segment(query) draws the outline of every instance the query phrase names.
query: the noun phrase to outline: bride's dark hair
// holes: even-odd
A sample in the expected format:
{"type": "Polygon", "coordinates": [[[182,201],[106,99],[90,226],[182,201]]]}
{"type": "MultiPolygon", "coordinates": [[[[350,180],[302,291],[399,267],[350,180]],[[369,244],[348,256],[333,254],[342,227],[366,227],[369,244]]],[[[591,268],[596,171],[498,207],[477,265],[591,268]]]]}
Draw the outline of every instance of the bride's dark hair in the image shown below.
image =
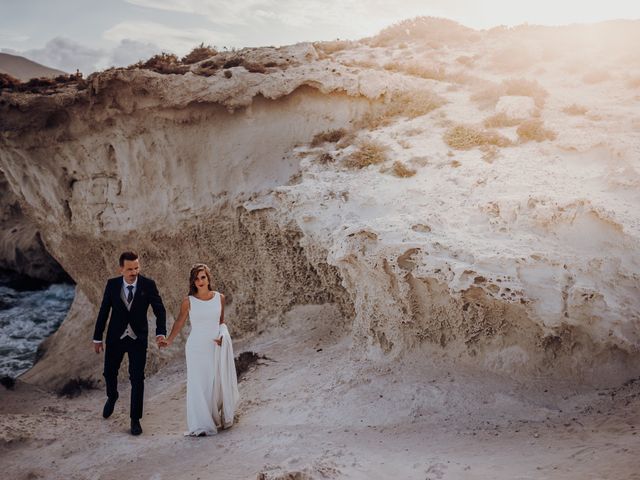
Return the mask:
{"type": "Polygon", "coordinates": [[[202,263],[196,263],[191,269],[190,274],[190,278],[189,295],[194,295],[198,292],[195,282],[200,272],[204,271],[208,279],[208,290],[213,292],[211,272],[209,268],[206,264],[202,263]]]}

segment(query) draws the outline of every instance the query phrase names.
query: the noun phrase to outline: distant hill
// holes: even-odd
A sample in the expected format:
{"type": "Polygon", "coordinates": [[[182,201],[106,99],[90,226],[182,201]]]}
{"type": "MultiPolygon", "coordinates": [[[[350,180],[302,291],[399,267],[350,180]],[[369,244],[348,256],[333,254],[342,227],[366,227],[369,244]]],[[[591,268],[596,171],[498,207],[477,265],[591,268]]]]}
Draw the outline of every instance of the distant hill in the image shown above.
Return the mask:
{"type": "Polygon", "coordinates": [[[5,53],[0,53],[0,73],[6,73],[22,81],[26,81],[35,77],[53,77],[65,74],[67,73],[60,70],[50,68],[37,63],[20,56],[13,55],[5,53]]]}

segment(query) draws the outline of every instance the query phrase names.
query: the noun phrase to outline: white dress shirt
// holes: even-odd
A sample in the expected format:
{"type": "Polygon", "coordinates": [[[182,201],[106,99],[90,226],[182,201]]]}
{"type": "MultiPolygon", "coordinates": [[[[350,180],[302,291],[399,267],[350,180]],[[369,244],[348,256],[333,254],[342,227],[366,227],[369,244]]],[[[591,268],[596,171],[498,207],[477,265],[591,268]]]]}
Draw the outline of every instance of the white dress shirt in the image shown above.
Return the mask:
{"type": "MultiPolygon", "coordinates": [[[[123,299],[126,306],[129,311],[135,295],[137,284],[137,276],[134,284],[128,284],[123,276],[123,284],[122,289],[123,299]],[[126,287],[133,286],[132,293],[132,298],[131,302],[126,301],[130,290],[126,287]]],[[[134,340],[138,338],[131,328],[130,324],[127,324],[127,327],[120,339],[124,339],[127,335],[134,340]]]]}

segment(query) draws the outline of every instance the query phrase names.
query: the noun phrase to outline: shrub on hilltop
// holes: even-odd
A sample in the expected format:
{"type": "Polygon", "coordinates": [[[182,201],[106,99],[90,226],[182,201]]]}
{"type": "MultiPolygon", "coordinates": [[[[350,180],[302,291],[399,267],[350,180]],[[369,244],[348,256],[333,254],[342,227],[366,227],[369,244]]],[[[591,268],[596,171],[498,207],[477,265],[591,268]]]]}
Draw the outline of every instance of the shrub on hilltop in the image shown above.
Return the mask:
{"type": "Polygon", "coordinates": [[[194,48],[191,52],[184,56],[181,60],[183,64],[190,65],[207,59],[214,56],[218,53],[216,49],[209,45],[205,46],[203,42],[199,46],[194,48]]]}
{"type": "Polygon", "coordinates": [[[44,77],[33,78],[25,82],[23,82],[7,74],[0,73],[0,90],[5,90],[30,93],[45,93],[47,94],[55,92],[59,87],[69,84],[74,84],[78,90],[86,88],[88,82],[83,79],[81,75],[71,74],[58,75],[54,78],[44,77]]]}
{"type": "Polygon", "coordinates": [[[17,86],[21,84],[20,80],[19,80],[12,76],[4,73],[0,73],[0,89],[5,89],[14,90],[17,86]]]}
{"type": "Polygon", "coordinates": [[[182,64],[176,55],[163,52],[160,54],[154,55],[145,62],[140,62],[130,67],[151,70],[163,74],[183,74],[189,71],[189,67],[182,64]]]}
{"type": "Polygon", "coordinates": [[[351,41],[336,40],[334,41],[330,41],[314,42],[313,45],[319,54],[327,56],[332,54],[355,46],[355,42],[351,41]]]}

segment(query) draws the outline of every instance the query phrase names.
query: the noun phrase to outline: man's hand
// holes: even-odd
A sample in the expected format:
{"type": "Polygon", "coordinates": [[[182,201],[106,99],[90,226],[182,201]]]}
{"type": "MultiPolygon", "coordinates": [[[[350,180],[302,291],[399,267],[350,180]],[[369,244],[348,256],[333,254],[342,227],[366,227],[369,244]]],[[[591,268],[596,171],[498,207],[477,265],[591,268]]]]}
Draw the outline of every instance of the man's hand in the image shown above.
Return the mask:
{"type": "Polygon", "coordinates": [[[223,337],[222,338],[222,334],[219,338],[215,339],[214,340],[215,343],[219,346],[221,346],[223,337]]]}
{"type": "Polygon", "coordinates": [[[99,342],[93,342],[93,346],[96,354],[98,354],[103,351],[104,347],[102,342],[98,343],[99,342]]]}
{"type": "Polygon", "coordinates": [[[156,338],[156,342],[158,347],[161,348],[167,347],[169,344],[167,340],[164,336],[157,336],[156,338]]]}

